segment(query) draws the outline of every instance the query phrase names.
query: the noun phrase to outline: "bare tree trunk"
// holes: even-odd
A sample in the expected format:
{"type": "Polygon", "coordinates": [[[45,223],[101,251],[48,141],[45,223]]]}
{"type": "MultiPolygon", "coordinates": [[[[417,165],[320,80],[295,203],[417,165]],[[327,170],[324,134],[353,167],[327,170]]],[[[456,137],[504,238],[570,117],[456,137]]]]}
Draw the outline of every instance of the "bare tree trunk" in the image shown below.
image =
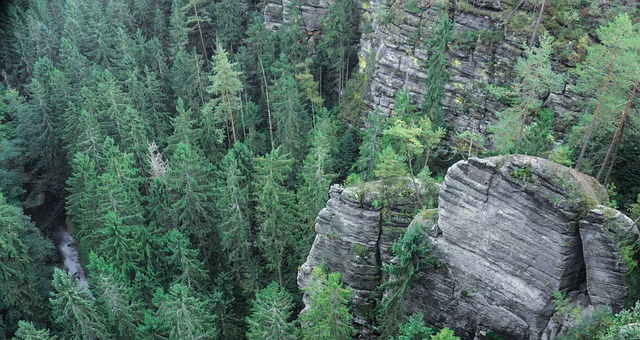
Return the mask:
{"type": "Polygon", "coordinates": [[[206,62],[208,61],[208,58],[204,42],[203,35],[201,27],[200,19],[198,14],[197,5],[195,1],[194,3],[194,12],[199,33],[202,46],[203,50],[203,54],[206,62]]]}
{"type": "Polygon", "coordinates": [[[622,137],[623,132],[626,119],[631,105],[635,96],[640,79],[640,77],[636,82],[631,92],[624,111],[623,112],[619,124],[613,137],[607,153],[596,178],[599,181],[606,165],[613,150],[616,144],[618,145],[622,137]]]}
{"type": "Polygon", "coordinates": [[[593,118],[586,136],[585,136],[580,154],[578,159],[574,168],[579,170],[581,164],[589,141],[592,136],[603,100],[614,70],[616,47],[612,53],[612,55],[609,72],[602,89],[602,92],[598,103],[593,118]]]}
{"type": "Polygon", "coordinates": [[[422,206],[423,204],[417,185],[415,178],[413,169],[412,165],[411,156],[408,147],[407,141],[405,141],[405,148],[408,160],[411,177],[414,189],[415,190],[418,201],[418,203],[422,206]]]}
{"type": "Polygon", "coordinates": [[[606,175],[604,184],[605,188],[608,186],[608,183],[611,172],[615,164],[615,163],[619,149],[621,142],[621,140],[617,140],[619,141],[616,143],[615,151],[613,155],[611,163],[606,175]]]}
{"type": "Polygon", "coordinates": [[[273,131],[271,114],[269,97],[268,90],[268,85],[266,75],[264,68],[262,57],[261,53],[259,56],[259,60],[261,68],[262,78],[263,76],[264,87],[266,98],[267,104],[268,118],[269,128],[271,147],[271,151],[275,150],[274,149],[273,131]]]}
{"type": "Polygon", "coordinates": [[[525,101],[525,105],[523,106],[524,114],[522,118],[521,125],[516,144],[514,155],[518,155],[519,150],[521,143],[524,129],[528,115],[528,107],[531,101],[531,97],[534,95],[531,92],[525,101]]]}
{"type": "Polygon", "coordinates": [[[226,96],[229,111],[229,115],[231,123],[231,126],[233,138],[233,143],[234,145],[237,141],[235,129],[235,125],[233,116],[233,112],[230,100],[230,96],[228,90],[228,85],[225,78],[225,98],[226,96]]]}
{"type": "Polygon", "coordinates": [[[544,8],[545,8],[546,0],[543,0],[541,5],[538,17],[532,34],[531,39],[529,43],[529,47],[532,47],[534,43],[537,33],[538,29],[542,19],[544,8]]]}

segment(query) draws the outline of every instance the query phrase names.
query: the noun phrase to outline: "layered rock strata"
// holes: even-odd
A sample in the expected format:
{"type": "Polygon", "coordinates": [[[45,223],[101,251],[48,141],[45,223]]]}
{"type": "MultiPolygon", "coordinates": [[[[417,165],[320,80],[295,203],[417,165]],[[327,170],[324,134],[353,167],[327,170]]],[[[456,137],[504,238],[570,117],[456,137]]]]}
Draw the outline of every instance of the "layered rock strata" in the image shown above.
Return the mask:
{"type": "MultiPolygon", "coordinates": [[[[547,160],[524,156],[505,156],[485,159],[473,159],[459,162],[450,168],[440,190],[437,214],[428,212],[419,214],[412,223],[421,223],[429,236],[434,256],[446,266],[422,273],[415,279],[412,291],[405,303],[407,311],[424,313],[427,322],[436,326],[453,328],[464,340],[492,332],[506,339],[536,339],[556,333],[562,328],[555,326],[553,293],[558,290],[571,296],[580,295],[585,305],[604,305],[616,312],[623,307],[629,290],[627,276],[633,245],[638,241],[638,232],[630,219],[619,212],[599,205],[607,200],[606,191],[593,178],[547,160]]],[[[319,214],[316,227],[318,235],[306,262],[299,271],[299,284],[303,287],[312,268],[323,262],[331,271],[339,271],[345,283],[353,288],[357,295],[353,302],[361,329],[367,329],[376,288],[382,278],[380,268],[391,261],[390,245],[408,223],[406,208],[391,228],[384,228],[385,218],[374,202],[380,194],[358,188],[343,189],[334,185],[327,208],[319,214]]]]}
{"type": "Polygon", "coordinates": [[[376,296],[376,289],[382,279],[381,265],[391,258],[389,250],[393,242],[402,232],[411,221],[418,206],[408,182],[403,188],[396,188],[393,198],[385,198],[384,185],[380,182],[373,182],[354,187],[344,188],[334,184],[330,190],[330,198],[326,207],[319,214],[316,220],[316,237],[307,260],[300,268],[298,274],[298,286],[305,286],[314,267],[324,265],[328,271],[341,273],[342,280],[348,284],[354,292],[353,309],[356,324],[363,334],[368,334],[373,315],[372,311],[376,296]]]}

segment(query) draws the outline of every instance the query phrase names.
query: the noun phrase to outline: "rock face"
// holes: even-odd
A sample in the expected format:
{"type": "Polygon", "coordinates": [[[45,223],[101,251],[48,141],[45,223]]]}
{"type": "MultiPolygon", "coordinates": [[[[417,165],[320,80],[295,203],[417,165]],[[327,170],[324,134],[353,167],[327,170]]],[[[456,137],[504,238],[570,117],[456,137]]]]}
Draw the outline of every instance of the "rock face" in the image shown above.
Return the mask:
{"type": "MultiPolygon", "coordinates": [[[[323,17],[328,10],[329,6],[335,2],[335,0],[301,0],[299,10],[304,23],[304,29],[308,32],[314,32],[319,30],[321,21],[323,17]]],[[[279,26],[283,22],[284,14],[291,0],[267,0],[263,8],[263,14],[265,18],[265,21],[269,27],[279,26]]]]}
{"type": "Polygon", "coordinates": [[[376,295],[375,291],[382,278],[381,268],[383,261],[387,261],[390,257],[388,250],[395,239],[412,220],[417,205],[409,186],[400,189],[401,198],[395,198],[392,203],[383,208],[384,189],[380,181],[355,187],[343,188],[334,184],[330,190],[330,198],[326,207],[319,214],[316,220],[316,237],[307,260],[299,269],[297,282],[300,287],[305,286],[313,269],[322,263],[329,271],[341,273],[342,280],[352,288],[355,294],[353,310],[356,324],[364,335],[371,331],[367,328],[370,324],[376,295]]]}
{"type": "MultiPolygon", "coordinates": [[[[415,280],[412,291],[404,304],[409,312],[423,312],[427,322],[436,326],[453,328],[464,340],[490,331],[506,339],[538,339],[558,330],[552,319],[554,312],[553,292],[560,291],[572,295],[581,295],[586,304],[607,306],[618,312],[623,306],[628,292],[626,277],[628,268],[624,258],[638,238],[638,231],[630,219],[617,211],[598,205],[606,200],[606,191],[592,178],[560,165],[539,158],[523,156],[486,158],[459,162],[450,168],[440,191],[436,222],[420,214],[413,223],[421,223],[429,235],[434,256],[446,266],[421,273],[415,280]]],[[[390,261],[389,246],[409,221],[405,218],[398,219],[392,232],[387,233],[380,221],[384,220],[363,189],[333,187],[327,208],[321,212],[316,225],[318,235],[307,260],[299,272],[298,282],[302,286],[312,267],[324,261],[330,270],[340,272],[345,283],[353,288],[358,294],[354,301],[361,329],[365,329],[370,316],[366,314],[373,306],[374,287],[381,282],[380,266],[390,261]]]]}
{"type": "MultiPolygon", "coordinates": [[[[485,135],[487,124],[495,118],[495,113],[505,107],[488,92],[488,85],[509,83],[513,67],[523,52],[523,43],[528,41],[531,33],[509,24],[517,21],[506,18],[518,18],[531,16],[522,12],[522,8],[513,8],[518,1],[496,1],[492,0],[472,1],[452,1],[452,9],[447,13],[454,25],[454,40],[450,45],[447,52],[450,76],[443,102],[445,120],[453,130],[448,139],[453,139],[460,133],[467,130],[478,132],[485,135]]],[[[369,87],[366,102],[370,111],[378,110],[385,114],[393,110],[395,94],[405,86],[409,88],[416,102],[421,104],[425,89],[430,52],[426,47],[426,42],[432,36],[440,15],[435,9],[434,1],[412,1],[413,7],[408,5],[411,1],[368,0],[362,7],[363,29],[361,48],[362,59],[372,64],[369,87]]],[[[576,112],[580,99],[568,84],[560,93],[550,93],[544,104],[554,109],[557,114],[568,111],[576,112]]],[[[486,145],[490,146],[490,140],[486,139],[486,145]]]]}

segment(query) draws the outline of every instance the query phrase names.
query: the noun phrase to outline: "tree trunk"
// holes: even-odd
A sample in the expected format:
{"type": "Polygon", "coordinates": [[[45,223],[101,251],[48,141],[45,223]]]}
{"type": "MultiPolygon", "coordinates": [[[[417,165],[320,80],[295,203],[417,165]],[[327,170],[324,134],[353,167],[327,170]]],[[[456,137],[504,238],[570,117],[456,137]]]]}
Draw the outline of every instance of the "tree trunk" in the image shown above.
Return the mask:
{"type": "Polygon", "coordinates": [[[603,86],[601,95],[594,114],[593,118],[586,136],[585,136],[580,154],[578,159],[574,168],[578,170],[582,162],[589,141],[592,136],[595,126],[599,112],[601,106],[607,89],[613,73],[615,61],[615,55],[617,47],[613,51],[610,66],[610,70],[603,86]]]}
{"type": "Polygon", "coordinates": [[[531,38],[529,45],[529,47],[532,47],[534,43],[537,33],[537,31],[541,22],[543,14],[544,8],[545,8],[546,0],[543,0],[541,6],[539,13],[531,38]]]}
{"type": "Polygon", "coordinates": [[[640,77],[634,85],[624,111],[623,112],[619,124],[613,137],[607,153],[596,178],[599,181],[606,165],[612,152],[615,146],[617,151],[616,145],[619,145],[624,129],[625,122],[631,105],[635,96],[640,79],[640,77]]]}
{"type": "Polygon", "coordinates": [[[407,141],[405,141],[405,148],[408,160],[411,177],[414,189],[416,193],[417,198],[420,205],[423,206],[423,203],[416,183],[413,169],[412,165],[411,156],[408,147],[407,141]]]}
{"type": "Polygon", "coordinates": [[[264,86],[265,93],[267,105],[268,118],[269,128],[271,147],[271,151],[275,150],[274,149],[273,131],[271,114],[269,97],[268,90],[268,85],[266,75],[264,68],[262,57],[260,53],[259,58],[259,59],[264,86]]]}
{"type": "Polygon", "coordinates": [[[200,38],[203,50],[203,54],[205,59],[205,65],[206,63],[208,68],[208,58],[204,42],[203,35],[201,27],[200,19],[198,14],[197,5],[195,1],[194,4],[194,13],[196,18],[196,22],[198,27],[200,38]]]}
{"type": "Polygon", "coordinates": [[[514,155],[518,155],[519,149],[520,147],[524,129],[528,115],[528,107],[531,101],[531,97],[534,95],[531,92],[525,101],[525,105],[523,106],[524,114],[522,118],[521,125],[519,132],[518,137],[516,144],[514,155]]]}

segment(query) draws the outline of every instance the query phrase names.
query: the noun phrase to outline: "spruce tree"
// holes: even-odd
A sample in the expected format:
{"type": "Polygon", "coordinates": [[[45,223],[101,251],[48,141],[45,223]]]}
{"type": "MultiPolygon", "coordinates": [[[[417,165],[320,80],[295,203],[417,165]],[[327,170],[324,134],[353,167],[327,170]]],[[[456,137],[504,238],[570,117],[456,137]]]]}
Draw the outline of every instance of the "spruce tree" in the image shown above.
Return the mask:
{"type": "Polygon", "coordinates": [[[252,218],[250,208],[251,202],[247,180],[237,159],[236,151],[238,147],[230,150],[222,160],[217,174],[216,193],[216,209],[218,217],[217,227],[220,235],[222,250],[227,254],[226,258],[229,263],[228,273],[235,279],[246,292],[256,291],[260,270],[256,259],[252,256],[255,239],[252,229],[252,218]]]}
{"type": "Polygon", "coordinates": [[[28,321],[24,321],[20,320],[18,324],[18,328],[15,334],[14,339],[21,340],[53,340],[57,338],[50,335],[49,329],[44,329],[40,330],[36,328],[32,322],[28,321]]]}
{"type": "Polygon", "coordinates": [[[184,285],[189,289],[193,291],[200,291],[204,290],[208,275],[199,256],[199,252],[193,248],[190,241],[179,230],[171,230],[163,236],[162,241],[164,248],[162,251],[163,257],[160,261],[162,264],[162,275],[166,278],[164,281],[174,284],[184,285]]]}
{"type": "Polygon", "coordinates": [[[293,272],[292,263],[293,255],[291,251],[294,247],[299,235],[294,208],[294,195],[284,186],[291,171],[292,160],[288,156],[282,154],[281,147],[262,157],[256,158],[256,179],[261,185],[257,190],[257,220],[259,227],[257,244],[266,262],[266,268],[276,274],[270,279],[277,279],[281,286],[291,283],[289,273],[293,272]]]}
{"type": "Polygon", "coordinates": [[[314,229],[316,216],[325,205],[328,199],[329,188],[332,181],[336,176],[332,171],[333,161],[331,157],[331,141],[335,139],[329,117],[319,117],[316,126],[311,133],[311,143],[309,152],[303,163],[301,174],[300,188],[298,190],[298,204],[303,225],[302,238],[299,243],[300,245],[298,254],[301,258],[305,257],[308,251],[315,233],[314,229]]]}
{"type": "Polygon", "coordinates": [[[355,171],[360,174],[363,180],[368,181],[372,180],[374,177],[374,171],[383,146],[382,141],[383,132],[385,129],[387,124],[387,120],[380,111],[373,112],[369,112],[364,131],[362,131],[362,143],[360,143],[358,160],[354,166],[355,171]]]}
{"type": "Polygon", "coordinates": [[[101,339],[108,338],[109,334],[97,310],[93,297],[86,291],[78,285],[77,281],[72,278],[71,274],[65,272],[57,268],[54,270],[52,283],[54,290],[51,294],[50,302],[51,302],[53,316],[56,323],[63,331],[63,335],[65,339],[101,339]]]}
{"type": "MultiPolygon", "coordinates": [[[[194,296],[192,292],[185,286],[180,284],[175,284],[170,287],[169,292],[165,293],[162,289],[158,289],[154,297],[154,304],[157,308],[154,318],[159,327],[159,332],[164,338],[190,340],[212,338],[215,333],[215,329],[212,324],[212,316],[207,312],[205,304],[200,298],[194,296]]],[[[149,318],[148,322],[154,322],[153,318],[149,318]]]]}
{"type": "Polygon", "coordinates": [[[427,76],[425,83],[425,91],[421,108],[421,114],[431,119],[436,128],[444,127],[444,117],[442,111],[442,100],[445,94],[445,85],[449,79],[449,72],[447,71],[448,63],[446,53],[448,44],[453,40],[453,25],[448,16],[448,13],[444,13],[439,20],[438,24],[433,33],[433,37],[427,42],[427,48],[431,53],[427,62],[428,67],[427,76]]]}
{"type": "Polygon", "coordinates": [[[299,318],[302,328],[302,335],[303,339],[345,339],[350,338],[355,329],[351,324],[352,316],[349,310],[348,304],[353,294],[350,288],[344,288],[340,280],[340,273],[335,273],[325,274],[321,267],[316,267],[311,274],[308,285],[302,289],[307,296],[307,309],[301,313],[299,318]]]}
{"type": "Polygon", "coordinates": [[[230,52],[233,53],[244,37],[244,35],[241,18],[243,14],[243,7],[238,5],[237,1],[229,0],[219,0],[214,5],[214,11],[215,19],[214,24],[218,47],[230,52]]]}
{"type": "Polygon", "coordinates": [[[297,338],[297,331],[290,320],[292,315],[293,301],[291,294],[289,293],[276,282],[273,282],[257,293],[252,303],[251,314],[245,319],[248,326],[248,330],[246,335],[247,339],[252,340],[270,339],[271,340],[292,340],[297,338]]]}
{"type": "Polygon", "coordinates": [[[212,214],[214,210],[213,185],[209,180],[211,173],[210,167],[195,147],[181,141],[169,159],[166,182],[171,198],[171,204],[168,210],[173,222],[173,226],[182,232],[198,247],[202,250],[205,260],[210,255],[208,249],[213,250],[218,249],[218,241],[213,224],[212,214]]]}

